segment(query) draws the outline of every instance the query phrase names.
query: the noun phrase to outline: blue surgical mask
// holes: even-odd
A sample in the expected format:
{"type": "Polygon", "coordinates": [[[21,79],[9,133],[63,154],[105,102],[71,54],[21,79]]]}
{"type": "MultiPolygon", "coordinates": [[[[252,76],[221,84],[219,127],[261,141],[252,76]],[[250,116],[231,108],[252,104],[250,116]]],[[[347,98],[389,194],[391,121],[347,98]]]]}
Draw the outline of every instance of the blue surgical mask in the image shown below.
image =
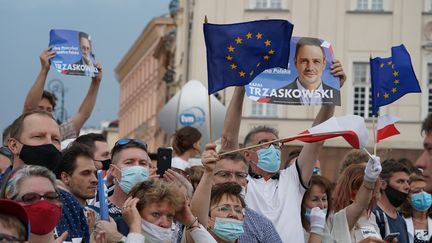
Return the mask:
{"type": "Polygon", "coordinates": [[[216,217],[214,227],[210,230],[221,239],[228,242],[235,242],[244,232],[243,225],[243,221],[227,218],[220,218],[216,217]]]}
{"type": "MultiPolygon", "coordinates": [[[[305,219],[309,222],[310,222],[310,218],[311,210],[313,209],[309,208],[306,207],[305,210],[305,215],[304,213],[305,219]]],[[[321,209],[325,214],[326,216],[327,214],[327,208],[323,208],[325,209],[321,209]]]]}
{"type": "Polygon", "coordinates": [[[257,166],[261,169],[265,171],[270,173],[274,173],[278,171],[280,168],[281,158],[280,160],[281,154],[281,150],[277,149],[272,145],[268,148],[257,150],[258,160],[257,166]]]}
{"type": "Polygon", "coordinates": [[[119,183],[121,190],[127,194],[128,194],[135,185],[141,182],[147,181],[149,177],[149,173],[148,168],[141,166],[130,166],[132,167],[127,167],[122,170],[121,173],[121,179],[119,183]]]}
{"type": "Polygon", "coordinates": [[[421,192],[413,194],[412,193],[411,200],[412,207],[418,211],[422,212],[426,212],[430,207],[432,203],[432,195],[426,192],[422,191],[421,192]]]}

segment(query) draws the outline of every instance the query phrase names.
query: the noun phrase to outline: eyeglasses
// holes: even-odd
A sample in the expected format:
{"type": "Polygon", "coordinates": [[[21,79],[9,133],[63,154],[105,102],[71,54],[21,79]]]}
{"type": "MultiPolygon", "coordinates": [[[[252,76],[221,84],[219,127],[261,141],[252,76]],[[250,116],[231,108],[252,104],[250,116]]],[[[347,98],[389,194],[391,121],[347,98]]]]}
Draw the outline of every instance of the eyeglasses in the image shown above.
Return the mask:
{"type": "Polygon", "coordinates": [[[227,204],[223,205],[221,205],[213,207],[211,210],[216,209],[217,209],[217,211],[224,213],[230,213],[232,212],[238,215],[238,216],[242,216],[244,215],[244,211],[243,207],[239,206],[234,206],[227,204]]]}
{"type": "Polygon", "coordinates": [[[217,176],[218,176],[224,179],[228,179],[233,177],[234,176],[236,180],[246,179],[244,178],[246,178],[248,174],[244,172],[232,171],[221,170],[213,174],[217,176]]]}
{"type": "MultiPolygon", "coordinates": [[[[268,148],[272,145],[277,149],[281,149],[282,143],[278,142],[274,142],[274,143],[265,144],[259,147],[258,149],[267,148],[268,148]]],[[[256,145],[265,143],[269,142],[269,141],[265,139],[266,140],[262,140],[257,143],[258,144],[256,145]]]]}
{"type": "Polygon", "coordinates": [[[0,242],[3,243],[1,242],[10,243],[24,243],[25,241],[19,239],[14,236],[9,235],[1,233],[0,234],[0,242]]]}
{"type": "Polygon", "coordinates": [[[139,144],[144,146],[147,152],[147,145],[143,140],[137,139],[132,139],[124,138],[119,140],[115,143],[114,147],[117,146],[122,146],[130,143],[134,143],[139,144]]]}
{"type": "Polygon", "coordinates": [[[42,198],[48,201],[56,203],[60,201],[59,200],[60,196],[58,192],[49,192],[42,195],[41,195],[37,193],[28,193],[23,195],[19,201],[24,202],[22,203],[31,204],[40,201],[42,198]]]}

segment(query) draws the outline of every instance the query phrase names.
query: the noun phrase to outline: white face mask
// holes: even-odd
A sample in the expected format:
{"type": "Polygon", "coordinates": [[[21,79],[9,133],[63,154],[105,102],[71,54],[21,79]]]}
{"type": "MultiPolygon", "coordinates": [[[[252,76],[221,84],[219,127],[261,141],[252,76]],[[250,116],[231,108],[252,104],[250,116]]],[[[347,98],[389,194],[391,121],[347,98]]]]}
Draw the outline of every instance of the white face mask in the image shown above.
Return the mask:
{"type": "Polygon", "coordinates": [[[145,237],[146,242],[156,242],[154,243],[170,242],[174,231],[170,228],[164,228],[151,223],[145,220],[142,220],[141,229],[142,229],[142,233],[145,237]]]}

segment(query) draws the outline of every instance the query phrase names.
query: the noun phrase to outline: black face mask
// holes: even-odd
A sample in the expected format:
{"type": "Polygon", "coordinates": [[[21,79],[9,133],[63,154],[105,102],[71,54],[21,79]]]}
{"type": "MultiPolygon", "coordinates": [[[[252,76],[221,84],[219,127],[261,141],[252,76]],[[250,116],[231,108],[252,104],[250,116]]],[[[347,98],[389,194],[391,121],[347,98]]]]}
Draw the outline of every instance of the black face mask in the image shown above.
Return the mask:
{"type": "Polygon", "coordinates": [[[102,164],[102,170],[106,170],[104,171],[108,170],[111,163],[111,159],[107,159],[107,160],[100,161],[102,164]]]}
{"type": "Polygon", "coordinates": [[[42,166],[47,168],[56,174],[58,165],[62,162],[62,155],[60,151],[52,144],[46,144],[42,145],[34,146],[23,144],[22,150],[19,155],[19,158],[24,161],[25,164],[30,165],[37,165],[42,166]]]}
{"type": "Polygon", "coordinates": [[[406,201],[408,194],[395,189],[389,185],[388,185],[384,191],[389,201],[393,206],[397,208],[398,207],[404,202],[406,201]]]}

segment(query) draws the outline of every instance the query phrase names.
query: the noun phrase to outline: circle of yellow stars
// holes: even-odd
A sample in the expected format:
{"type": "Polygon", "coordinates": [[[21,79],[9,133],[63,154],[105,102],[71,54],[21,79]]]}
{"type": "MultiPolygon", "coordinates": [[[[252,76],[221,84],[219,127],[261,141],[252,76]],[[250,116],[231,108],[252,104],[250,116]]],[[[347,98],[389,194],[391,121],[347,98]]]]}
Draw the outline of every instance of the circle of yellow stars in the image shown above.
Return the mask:
{"type": "MultiPolygon", "coordinates": [[[[384,92],[383,96],[385,100],[386,99],[390,98],[391,93],[392,94],[394,94],[398,91],[397,87],[400,82],[399,77],[399,73],[396,69],[395,71],[395,66],[393,62],[392,61],[388,61],[388,62],[380,64],[380,68],[384,68],[385,66],[386,65],[391,66],[392,72],[392,77],[394,78],[393,85],[395,85],[391,88],[390,92],[384,92]]],[[[379,91],[377,94],[377,97],[381,96],[380,95],[379,91]]]]}
{"type": "Polygon", "coordinates": [[[275,55],[275,51],[271,47],[272,44],[270,39],[265,39],[262,33],[258,32],[256,33],[249,32],[242,36],[238,36],[234,39],[234,43],[233,43],[226,47],[228,52],[225,58],[229,62],[229,67],[232,71],[236,71],[240,77],[244,78],[248,75],[253,76],[256,68],[260,67],[264,61],[269,61],[274,53],[275,55]],[[256,63],[255,67],[249,70],[240,69],[238,65],[241,60],[235,60],[234,56],[236,49],[240,49],[242,45],[246,45],[247,41],[251,41],[252,40],[262,41],[262,43],[268,50],[262,54],[261,59],[256,63]]]}

